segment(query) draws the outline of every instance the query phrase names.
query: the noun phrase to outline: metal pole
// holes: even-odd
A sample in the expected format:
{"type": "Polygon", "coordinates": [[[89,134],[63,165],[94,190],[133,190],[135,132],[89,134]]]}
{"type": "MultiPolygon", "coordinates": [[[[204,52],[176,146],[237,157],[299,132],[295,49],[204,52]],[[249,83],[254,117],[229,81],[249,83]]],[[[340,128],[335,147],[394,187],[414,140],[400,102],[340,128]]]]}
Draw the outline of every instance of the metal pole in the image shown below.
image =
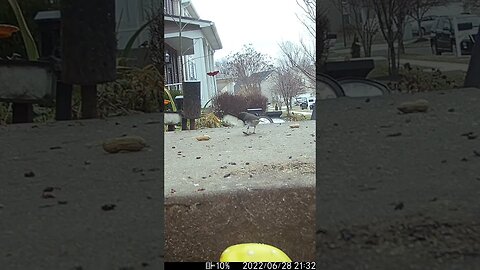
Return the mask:
{"type": "Polygon", "coordinates": [[[341,7],[342,24],[343,39],[344,41],[344,46],[346,49],[347,45],[345,29],[345,18],[344,5],[344,1],[342,0],[340,1],[341,7]]]}
{"type": "Polygon", "coordinates": [[[184,78],[183,69],[184,69],[183,64],[183,56],[182,37],[182,17],[183,13],[182,6],[182,0],[178,0],[180,12],[179,11],[180,16],[179,21],[179,34],[180,52],[180,66],[181,82],[185,81],[184,80],[184,78]]]}

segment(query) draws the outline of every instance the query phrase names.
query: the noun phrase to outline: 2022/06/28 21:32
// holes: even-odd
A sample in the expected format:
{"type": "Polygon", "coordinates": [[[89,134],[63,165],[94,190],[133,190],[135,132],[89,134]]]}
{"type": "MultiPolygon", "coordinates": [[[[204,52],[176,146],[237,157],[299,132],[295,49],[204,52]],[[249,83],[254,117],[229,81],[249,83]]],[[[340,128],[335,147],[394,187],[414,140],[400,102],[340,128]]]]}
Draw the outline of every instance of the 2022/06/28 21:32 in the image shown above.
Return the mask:
{"type": "Polygon", "coordinates": [[[216,269],[233,270],[237,269],[240,270],[316,270],[316,262],[219,262],[221,263],[215,262],[207,262],[204,269],[212,270],[216,269]]]}
{"type": "Polygon", "coordinates": [[[256,269],[260,270],[264,269],[267,270],[271,269],[276,270],[316,270],[316,263],[314,262],[242,262],[242,270],[256,270],[256,269]]]}

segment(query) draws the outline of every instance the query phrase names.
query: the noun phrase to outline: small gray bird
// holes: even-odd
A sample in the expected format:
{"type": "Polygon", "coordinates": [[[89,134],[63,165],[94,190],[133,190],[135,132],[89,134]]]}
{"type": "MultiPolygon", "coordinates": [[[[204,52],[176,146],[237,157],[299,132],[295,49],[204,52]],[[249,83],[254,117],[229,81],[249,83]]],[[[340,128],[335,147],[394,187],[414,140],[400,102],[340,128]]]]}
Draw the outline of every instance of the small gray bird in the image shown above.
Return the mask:
{"type": "Polygon", "coordinates": [[[255,130],[260,121],[260,118],[252,114],[246,112],[243,112],[239,113],[239,119],[241,119],[247,126],[247,132],[243,132],[248,135],[248,131],[249,127],[253,127],[254,129],[253,135],[254,133],[255,135],[255,130]]]}

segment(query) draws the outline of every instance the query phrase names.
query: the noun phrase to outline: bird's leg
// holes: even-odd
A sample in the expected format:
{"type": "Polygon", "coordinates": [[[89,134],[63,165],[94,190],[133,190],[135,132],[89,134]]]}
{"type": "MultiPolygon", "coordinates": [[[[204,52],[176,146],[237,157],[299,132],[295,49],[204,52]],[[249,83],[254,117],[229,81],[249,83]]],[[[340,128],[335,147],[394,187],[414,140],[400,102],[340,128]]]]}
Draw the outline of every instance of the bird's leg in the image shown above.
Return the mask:
{"type": "Polygon", "coordinates": [[[256,125],[255,127],[254,125],[254,130],[253,134],[255,134],[256,125]]]}

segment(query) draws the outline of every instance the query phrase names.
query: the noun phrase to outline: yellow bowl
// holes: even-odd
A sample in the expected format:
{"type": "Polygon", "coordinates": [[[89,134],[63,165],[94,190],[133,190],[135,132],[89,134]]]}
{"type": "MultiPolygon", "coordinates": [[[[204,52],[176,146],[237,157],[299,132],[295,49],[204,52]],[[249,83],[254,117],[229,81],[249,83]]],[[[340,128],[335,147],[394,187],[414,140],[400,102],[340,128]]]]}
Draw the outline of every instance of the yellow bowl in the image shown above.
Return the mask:
{"type": "Polygon", "coordinates": [[[231,246],[224,250],[220,258],[220,262],[291,262],[291,259],[281,250],[275,247],[266,244],[254,243],[245,243],[231,246]]]}

